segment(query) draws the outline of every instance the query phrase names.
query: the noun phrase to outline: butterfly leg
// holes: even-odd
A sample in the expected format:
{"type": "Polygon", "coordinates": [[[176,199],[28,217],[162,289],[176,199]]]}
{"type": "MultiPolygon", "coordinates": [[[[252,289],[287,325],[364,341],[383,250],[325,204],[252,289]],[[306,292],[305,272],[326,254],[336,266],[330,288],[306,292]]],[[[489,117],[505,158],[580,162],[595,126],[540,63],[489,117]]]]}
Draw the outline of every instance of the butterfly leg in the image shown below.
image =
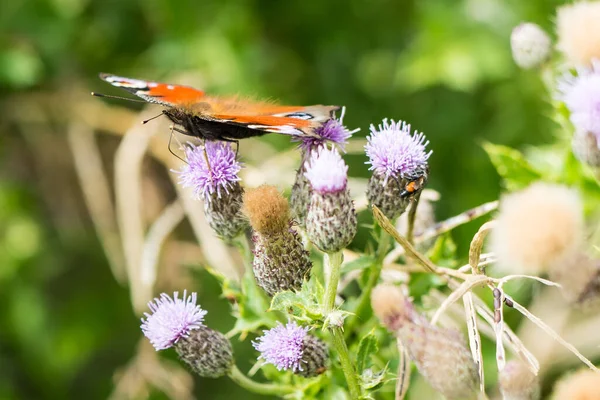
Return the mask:
{"type": "Polygon", "coordinates": [[[235,159],[239,158],[238,157],[239,149],[239,140],[232,139],[226,138],[223,137],[223,138],[218,139],[224,142],[233,143],[234,143],[236,147],[235,159]]]}
{"type": "Polygon", "coordinates": [[[206,148],[206,139],[203,139],[203,152],[205,160],[205,162],[207,166],[211,180],[213,179],[213,175],[211,166],[210,165],[208,154],[206,148]]]}
{"type": "MultiPolygon", "coordinates": [[[[174,131],[180,132],[182,131],[174,127],[174,125],[170,125],[170,135],[168,145],[168,149],[170,153],[182,161],[187,164],[187,161],[182,158],[173,151],[171,147],[173,136],[174,138],[174,131]]],[[[176,139],[181,148],[183,147],[180,142],[176,139]]]]}

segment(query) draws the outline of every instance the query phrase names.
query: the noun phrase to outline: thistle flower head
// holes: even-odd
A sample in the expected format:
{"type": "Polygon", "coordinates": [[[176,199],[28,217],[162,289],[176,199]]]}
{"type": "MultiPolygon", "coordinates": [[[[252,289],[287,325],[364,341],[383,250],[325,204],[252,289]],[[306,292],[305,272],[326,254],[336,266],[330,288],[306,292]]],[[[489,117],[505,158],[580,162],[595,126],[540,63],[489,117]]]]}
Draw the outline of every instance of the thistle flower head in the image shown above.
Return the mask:
{"type": "Polygon", "coordinates": [[[577,131],[584,132],[590,132],[594,134],[598,143],[600,143],[600,60],[595,60],[592,64],[591,68],[578,68],[576,77],[570,74],[564,75],[558,84],[559,93],[559,97],[565,104],[570,112],[570,119],[577,131]]]}
{"type": "Polygon", "coordinates": [[[503,400],[538,400],[540,397],[540,384],[537,376],[531,372],[523,362],[514,360],[508,362],[499,374],[499,388],[503,396],[503,400]]]}
{"type": "Polygon", "coordinates": [[[307,153],[328,143],[333,143],[339,147],[343,151],[348,140],[355,132],[360,131],[357,129],[350,131],[343,125],[343,120],[345,113],[345,107],[343,107],[339,119],[333,118],[327,121],[314,131],[315,136],[305,136],[293,137],[292,141],[300,141],[299,147],[307,153]]]}
{"type": "Polygon", "coordinates": [[[535,274],[548,271],[552,266],[559,264],[567,258],[574,255],[580,248],[582,242],[584,226],[582,205],[578,194],[567,187],[538,182],[519,192],[513,193],[502,198],[497,223],[491,234],[491,247],[498,258],[498,265],[506,271],[517,273],[531,273],[535,274]]]}
{"type": "Polygon", "coordinates": [[[236,159],[236,155],[230,143],[215,141],[206,141],[205,147],[188,145],[185,149],[187,164],[180,170],[175,172],[179,173],[179,182],[182,186],[191,188],[196,198],[209,200],[211,195],[215,193],[219,198],[223,191],[228,192],[232,184],[240,180],[238,174],[241,169],[241,165],[236,159]],[[208,157],[208,167],[206,162],[208,157]]]}
{"type": "Polygon", "coordinates": [[[168,294],[163,293],[148,304],[152,314],[144,313],[146,319],[142,318],[142,323],[141,328],[144,334],[149,340],[156,350],[166,349],[172,346],[180,339],[188,336],[190,332],[203,326],[203,319],[207,312],[196,304],[196,292],[188,296],[185,290],[182,298],[178,298],[178,292],[175,292],[172,299],[168,294]]]}
{"type": "Polygon", "coordinates": [[[267,331],[253,343],[254,348],[261,353],[258,359],[263,359],[266,363],[273,364],[279,370],[288,370],[297,371],[302,370],[302,360],[304,345],[304,340],[308,332],[308,328],[298,326],[293,320],[285,325],[278,323],[278,326],[267,331]]]}
{"type": "Polygon", "coordinates": [[[579,1],[571,4],[560,7],[557,12],[557,30],[558,42],[557,47],[565,56],[571,65],[575,66],[582,65],[589,65],[594,58],[600,59],[600,25],[597,20],[600,20],[600,2],[594,1],[579,1]]]}
{"type": "Polygon", "coordinates": [[[274,186],[263,185],[255,189],[251,189],[246,191],[243,197],[243,212],[248,218],[253,229],[258,232],[263,233],[270,233],[287,230],[289,226],[290,215],[288,202],[274,186]]]}
{"type": "Polygon", "coordinates": [[[552,398],[554,400],[561,400],[565,399],[574,400],[596,400],[600,399],[600,393],[598,389],[600,386],[600,373],[586,369],[578,371],[563,378],[556,384],[552,398]]]}
{"type": "Polygon", "coordinates": [[[531,23],[522,23],[513,29],[511,36],[511,47],[514,61],[520,67],[526,69],[532,68],[539,65],[548,58],[550,52],[551,44],[550,38],[547,33],[540,28],[537,24],[531,23]]]}
{"type": "Polygon", "coordinates": [[[367,156],[370,158],[367,164],[371,164],[370,170],[383,177],[384,177],[384,186],[390,177],[399,178],[411,178],[419,174],[419,172],[427,168],[427,162],[432,152],[426,152],[426,147],[429,143],[423,134],[415,131],[414,135],[411,135],[411,126],[405,122],[401,121],[388,123],[387,119],[384,119],[377,129],[374,125],[370,126],[371,134],[367,139],[368,143],[365,147],[367,156]]]}
{"type": "Polygon", "coordinates": [[[371,295],[371,303],[375,314],[389,330],[397,336],[407,350],[410,357],[423,377],[427,380],[432,387],[441,393],[449,400],[471,400],[476,398],[476,390],[478,379],[477,369],[470,352],[466,347],[458,332],[433,326],[425,317],[417,312],[414,306],[403,294],[399,288],[389,284],[377,285],[371,295]]]}
{"type": "Polygon", "coordinates": [[[347,175],[348,167],[344,162],[339,153],[335,148],[329,149],[324,146],[312,152],[307,166],[305,175],[309,181],[312,189],[319,193],[337,193],[345,189],[347,184],[347,175]]]}

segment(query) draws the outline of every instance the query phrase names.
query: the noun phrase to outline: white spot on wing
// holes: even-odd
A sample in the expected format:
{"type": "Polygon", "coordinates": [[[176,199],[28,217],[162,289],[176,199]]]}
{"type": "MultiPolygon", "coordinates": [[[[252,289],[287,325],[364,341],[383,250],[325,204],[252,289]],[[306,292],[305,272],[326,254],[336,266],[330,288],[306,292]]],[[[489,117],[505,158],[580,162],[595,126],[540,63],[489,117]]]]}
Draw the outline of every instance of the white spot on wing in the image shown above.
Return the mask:
{"type": "Polygon", "coordinates": [[[120,87],[136,89],[142,89],[147,87],[148,83],[144,81],[135,79],[114,76],[105,77],[106,81],[117,87],[120,87]]]}

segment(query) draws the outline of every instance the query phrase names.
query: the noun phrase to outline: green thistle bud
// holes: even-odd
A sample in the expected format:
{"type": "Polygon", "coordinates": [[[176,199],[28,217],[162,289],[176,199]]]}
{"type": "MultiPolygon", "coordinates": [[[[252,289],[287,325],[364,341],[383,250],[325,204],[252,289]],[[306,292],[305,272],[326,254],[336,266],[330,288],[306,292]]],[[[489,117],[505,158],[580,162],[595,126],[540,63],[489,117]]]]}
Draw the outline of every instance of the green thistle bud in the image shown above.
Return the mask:
{"type": "Polygon", "coordinates": [[[586,131],[576,131],[572,140],[572,146],[573,152],[577,159],[583,163],[596,168],[600,167],[600,142],[597,137],[593,133],[586,131]]]}
{"type": "Polygon", "coordinates": [[[205,202],[205,215],[210,226],[219,237],[229,241],[236,237],[248,227],[248,221],[241,212],[242,204],[242,198],[244,191],[239,182],[235,182],[229,186],[228,192],[222,192],[219,197],[216,192],[210,195],[210,200],[205,202]]]}
{"type": "Polygon", "coordinates": [[[306,220],[306,228],[309,239],[320,249],[325,252],[337,252],[349,245],[356,233],[357,227],[357,219],[353,203],[347,185],[347,167],[336,149],[329,150],[323,147],[317,151],[313,152],[307,168],[306,176],[312,188],[312,194],[306,220]]]}
{"type": "Polygon", "coordinates": [[[244,197],[244,211],[248,217],[253,228],[254,253],[253,270],[258,285],[270,296],[282,291],[291,290],[299,290],[310,272],[312,265],[309,254],[304,248],[302,241],[296,231],[292,229],[287,200],[274,187],[265,185],[247,192],[244,197]]]}
{"type": "Polygon", "coordinates": [[[306,216],[311,196],[312,190],[310,187],[308,180],[305,176],[305,167],[303,163],[297,171],[295,181],[291,191],[290,198],[291,215],[294,220],[299,226],[303,227],[305,226],[306,216]]]}
{"type": "Polygon", "coordinates": [[[187,363],[199,376],[209,378],[218,378],[228,373],[233,365],[233,351],[230,341],[221,333],[203,326],[198,329],[194,330],[187,336],[182,337],[176,342],[174,346],[181,360],[187,363]]]}

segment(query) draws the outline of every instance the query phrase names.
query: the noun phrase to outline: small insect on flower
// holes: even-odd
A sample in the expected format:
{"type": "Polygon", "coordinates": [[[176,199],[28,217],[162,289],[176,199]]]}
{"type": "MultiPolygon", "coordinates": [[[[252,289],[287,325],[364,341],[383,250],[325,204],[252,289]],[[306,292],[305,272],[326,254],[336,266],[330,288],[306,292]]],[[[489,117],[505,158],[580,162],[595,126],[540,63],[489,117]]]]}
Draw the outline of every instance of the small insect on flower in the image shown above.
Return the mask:
{"type": "MultiPolygon", "coordinates": [[[[147,102],[159,104],[166,107],[161,113],[166,116],[176,125],[175,131],[203,139],[236,142],[240,139],[271,133],[276,133],[298,137],[321,137],[317,131],[333,118],[335,112],[341,107],[320,105],[306,106],[282,106],[267,102],[252,102],[233,97],[219,97],[207,95],[204,91],[181,85],[169,84],[123,77],[102,73],[99,77],[114,86],[119,87],[141,98],[147,102]]],[[[91,93],[104,98],[109,96],[91,93]]]]}

